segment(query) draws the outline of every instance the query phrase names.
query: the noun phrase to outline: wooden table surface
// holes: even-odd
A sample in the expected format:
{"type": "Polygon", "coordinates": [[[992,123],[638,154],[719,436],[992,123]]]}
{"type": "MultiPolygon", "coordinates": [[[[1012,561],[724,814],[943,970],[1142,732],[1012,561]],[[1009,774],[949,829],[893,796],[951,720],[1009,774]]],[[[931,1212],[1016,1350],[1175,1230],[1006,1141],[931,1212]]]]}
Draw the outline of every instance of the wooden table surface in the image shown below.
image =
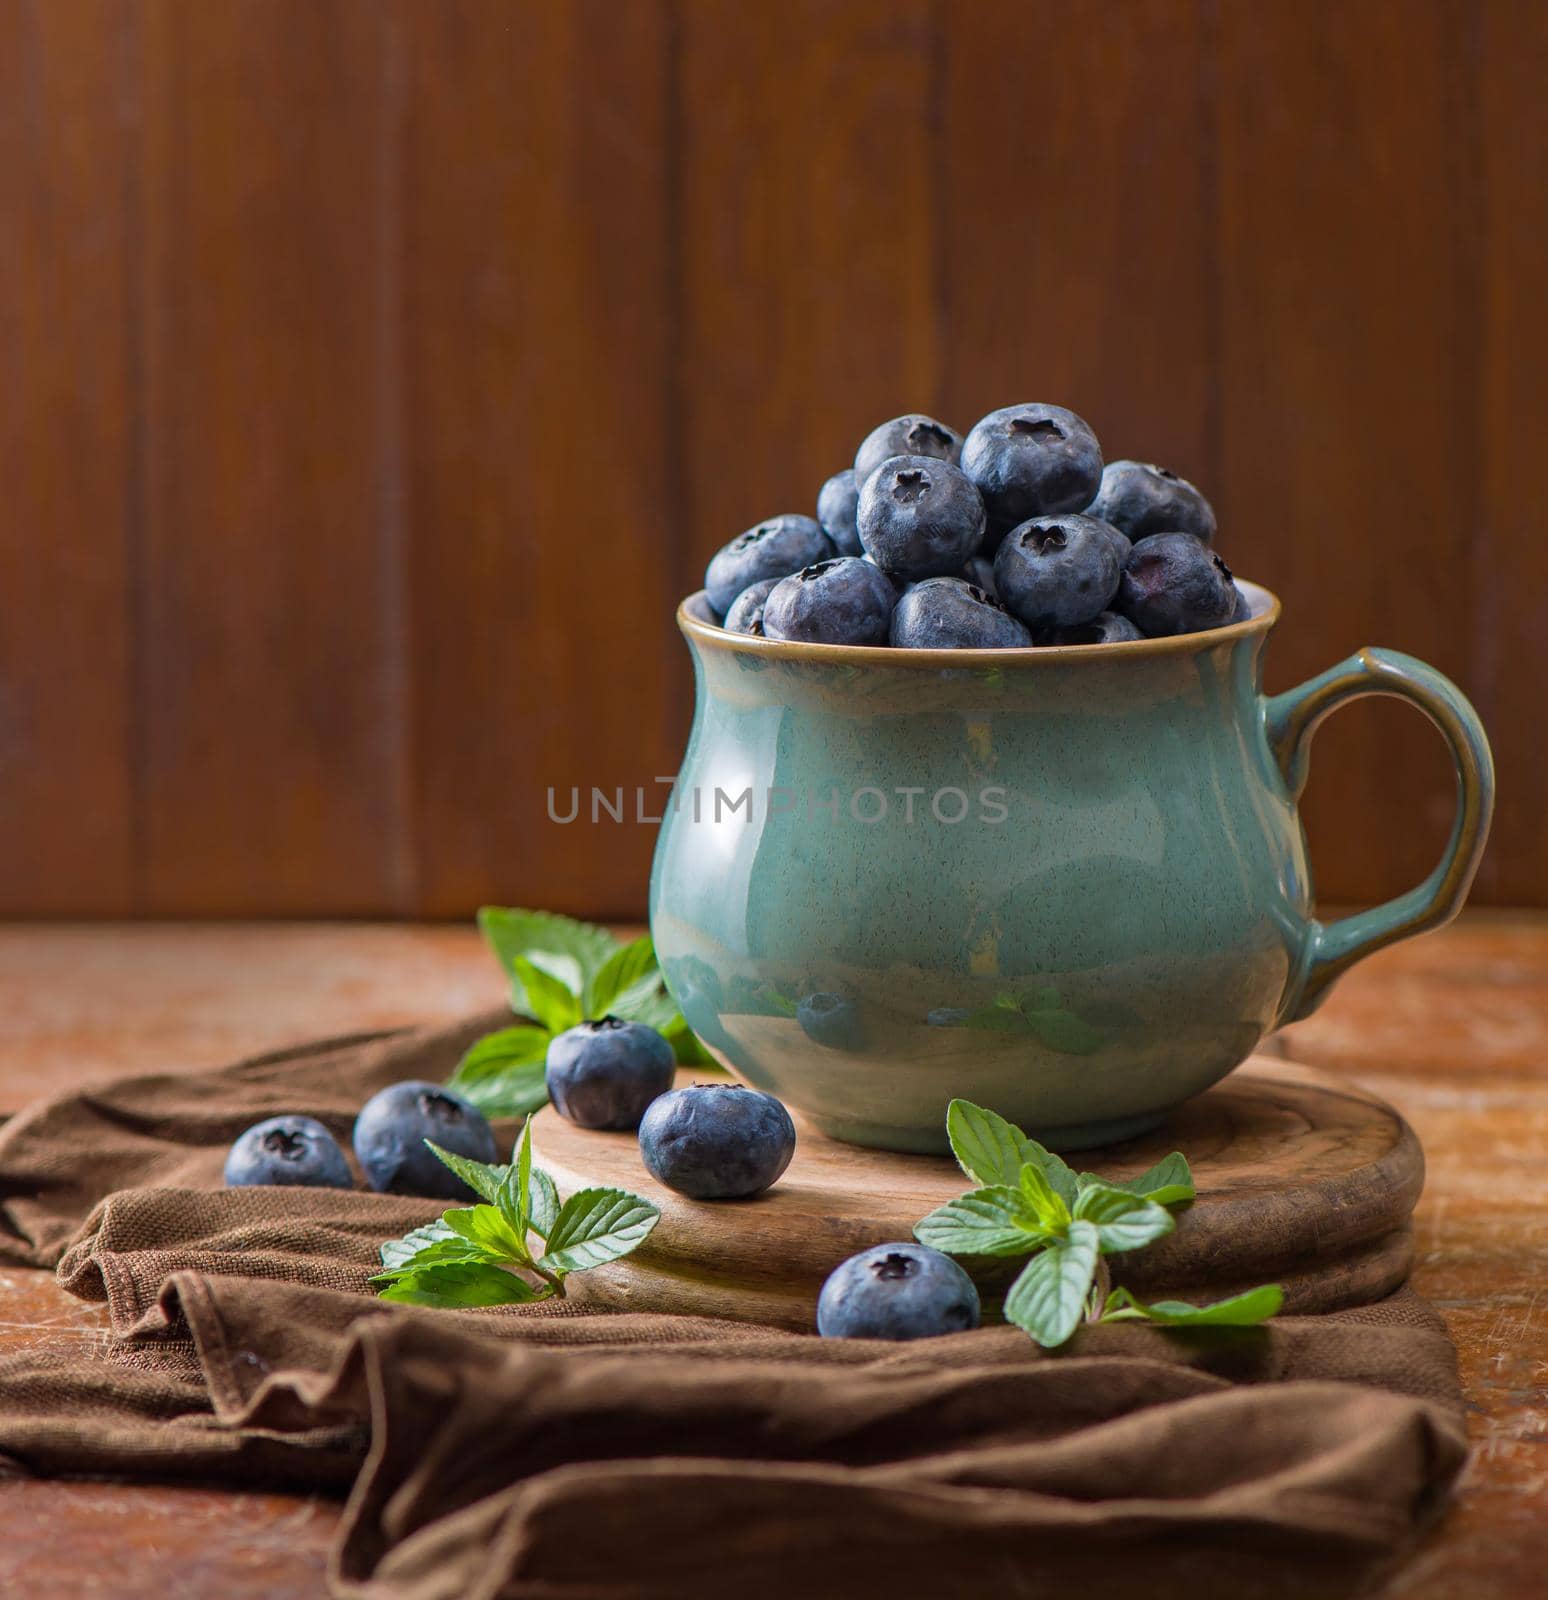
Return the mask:
{"type": "MultiPolygon", "coordinates": [[[[1420,1246],[1414,1284],[1442,1311],[1458,1344],[1476,1451],[1459,1502],[1438,1532],[1383,1592],[1393,1600],[1517,1600],[1548,1588],[1548,992],[1548,916],[1476,914],[1449,930],[1377,956],[1348,976],[1318,1016],[1283,1035],[1289,1054],[1346,1072],[1394,1103],[1413,1124],[1428,1153],[1429,1180],[1416,1215],[1420,1246]]],[[[384,925],[0,926],[0,1112],[101,1076],[203,1066],[310,1035],[457,1016],[500,1000],[501,982],[471,929],[384,925]]],[[[325,1556],[339,1510],[333,1502],[282,1496],[108,1484],[11,1481],[0,1484],[0,1593],[144,1600],[296,1600],[325,1594],[325,1556]]],[[[105,1339],[102,1309],[69,1299],[44,1272],[0,1271],[0,1351],[63,1338],[105,1339]]]]}

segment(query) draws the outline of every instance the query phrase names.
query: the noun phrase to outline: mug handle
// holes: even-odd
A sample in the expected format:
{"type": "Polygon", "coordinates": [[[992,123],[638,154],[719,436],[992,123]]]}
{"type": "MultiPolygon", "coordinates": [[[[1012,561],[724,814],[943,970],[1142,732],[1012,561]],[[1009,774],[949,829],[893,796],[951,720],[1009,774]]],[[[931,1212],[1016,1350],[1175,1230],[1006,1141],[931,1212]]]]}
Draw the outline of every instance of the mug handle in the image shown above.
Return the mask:
{"type": "Polygon", "coordinates": [[[1393,650],[1369,646],[1316,677],[1264,702],[1265,736],[1293,800],[1299,798],[1307,780],[1311,737],[1327,716],[1343,704],[1366,695],[1384,695],[1406,700],[1423,711],[1447,741],[1457,775],[1457,808],[1450,839],[1439,864],[1419,886],[1393,899],[1330,924],[1310,920],[1301,966],[1301,982],[1286,1005],[1281,1021],[1297,1021],[1317,1009],[1333,982],[1357,961],[1388,945],[1448,923],[1461,908],[1484,850],[1494,805],[1494,772],[1490,746],[1478,715],[1453,682],[1420,660],[1393,650]]]}

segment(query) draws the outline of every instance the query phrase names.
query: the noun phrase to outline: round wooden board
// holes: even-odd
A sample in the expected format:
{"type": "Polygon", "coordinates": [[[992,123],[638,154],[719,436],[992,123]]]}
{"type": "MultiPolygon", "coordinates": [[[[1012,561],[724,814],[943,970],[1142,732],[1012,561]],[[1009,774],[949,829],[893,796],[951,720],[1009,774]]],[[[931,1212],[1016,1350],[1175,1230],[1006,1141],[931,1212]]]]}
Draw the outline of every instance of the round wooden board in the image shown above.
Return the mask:
{"type": "MultiPolygon", "coordinates": [[[[1165,1127],[1141,1139],[1071,1158],[1076,1168],[1119,1178],[1135,1177],[1172,1150],[1182,1150],[1193,1167],[1199,1199],[1179,1214],[1176,1232],[1142,1252],[1108,1258],[1115,1278],[1146,1298],[1214,1299],[1264,1280],[1284,1284],[1287,1311],[1312,1312],[1365,1303],[1387,1295],[1407,1278],[1414,1253],[1408,1219],[1424,1182],[1423,1153],[1409,1125],[1386,1102],[1327,1073],[1261,1055],[1171,1115],[1165,1127]]],[[[871,1245],[908,1238],[917,1219],[971,1185],[949,1158],[884,1153],[831,1141],[799,1119],[798,1149],[784,1178],[763,1196],[740,1202],[694,1202],[657,1184],[643,1168],[635,1136],[577,1129],[547,1108],[533,1120],[533,1154],[565,1195],[593,1184],[628,1188],[659,1205],[663,1218],[644,1245],[626,1260],[572,1278],[572,1295],[619,1309],[719,1316],[793,1329],[811,1329],[821,1282],[844,1257],[871,1245]]],[[[991,1297],[997,1284],[988,1276],[980,1284],[991,1297]]]]}

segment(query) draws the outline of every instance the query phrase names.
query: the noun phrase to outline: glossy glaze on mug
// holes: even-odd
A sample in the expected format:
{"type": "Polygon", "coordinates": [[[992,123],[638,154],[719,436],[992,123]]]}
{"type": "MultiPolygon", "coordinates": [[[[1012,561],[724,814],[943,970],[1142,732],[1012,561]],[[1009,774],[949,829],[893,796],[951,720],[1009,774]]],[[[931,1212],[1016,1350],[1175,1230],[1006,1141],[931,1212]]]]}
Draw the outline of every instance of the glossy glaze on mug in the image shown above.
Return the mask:
{"type": "MultiPolygon", "coordinates": [[[[1254,617],[1238,625],[1180,639],[1031,651],[915,652],[798,646],[729,635],[712,625],[697,596],[679,614],[696,666],[697,714],[652,874],[652,928],[667,980],[693,1029],[727,1066],[841,1138],[897,1150],[941,1150],[945,1107],[957,1095],[991,1106],[1047,1142],[1071,1149],[1130,1137],[1230,1071],[1279,1023],[1295,1015],[1325,954],[1294,797],[1266,718],[1273,705],[1297,758],[1317,719],[1261,695],[1261,655],[1279,605],[1253,588],[1254,617]]],[[[1452,840],[1468,877],[1482,839],[1452,840]]]]}

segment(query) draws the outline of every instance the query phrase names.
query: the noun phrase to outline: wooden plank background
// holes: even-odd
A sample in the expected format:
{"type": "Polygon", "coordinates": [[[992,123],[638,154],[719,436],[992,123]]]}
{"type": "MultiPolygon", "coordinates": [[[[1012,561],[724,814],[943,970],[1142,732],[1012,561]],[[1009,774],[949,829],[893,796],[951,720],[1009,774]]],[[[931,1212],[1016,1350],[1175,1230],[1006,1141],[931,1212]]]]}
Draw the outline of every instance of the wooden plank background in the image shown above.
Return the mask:
{"type": "MultiPolygon", "coordinates": [[[[1281,688],[1372,641],[1413,651],[1457,678],[1486,715],[1499,755],[1502,800],[1480,899],[1548,905],[1548,755],[1537,729],[1548,666],[1541,466],[1548,455],[1548,7],[1539,0],[1066,0],[1056,15],[1005,0],[0,0],[0,776],[0,915],[460,915],[489,898],[623,917],[642,911],[653,829],[548,821],[547,788],[638,786],[673,770],[687,723],[692,678],[669,614],[716,546],[768,511],[804,508],[875,420],[921,408],[963,427],[989,407],[1032,396],[1068,403],[1093,422],[1109,453],[1164,460],[1213,494],[1227,558],[1287,601],[1269,676],[1281,688]]],[[[1306,811],[1321,892],[1341,902],[1393,894],[1424,874],[1444,838],[1452,797],[1439,741],[1402,708],[1376,703],[1348,711],[1321,736],[1306,811]]]]}

